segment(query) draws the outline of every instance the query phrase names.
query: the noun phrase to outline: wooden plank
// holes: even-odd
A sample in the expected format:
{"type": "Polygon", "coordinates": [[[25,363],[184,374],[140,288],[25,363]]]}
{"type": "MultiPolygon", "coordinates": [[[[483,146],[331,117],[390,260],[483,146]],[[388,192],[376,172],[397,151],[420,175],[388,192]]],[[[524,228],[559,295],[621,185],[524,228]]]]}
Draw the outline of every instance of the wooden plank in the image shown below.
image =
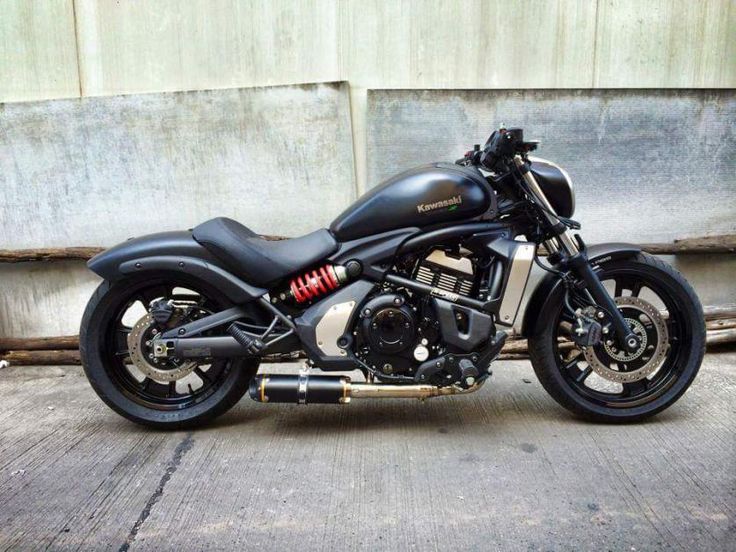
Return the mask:
{"type": "MultiPolygon", "coordinates": [[[[87,261],[107,248],[94,246],[81,246],[79,247],[49,248],[23,249],[0,249],[0,263],[40,262],[59,261],[87,261]]],[[[288,238],[282,236],[266,235],[259,236],[268,241],[276,241],[283,240],[288,238]]]]}
{"type": "Polygon", "coordinates": [[[724,304],[725,305],[707,306],[703,307],[705,318],[705,320],[716,320],[736,318],[736,304],[732,303],[724,304]]]}
{"type": "Polygon", "coordinates": [[[51,248],[29,249],[4,249],[0,250],[0,262],[7,263],[31,262],[36,261],[59,261],[80,260],[84,261],[88,260],[98,253],[105,249],[101,247],[70,247],[66,248],[51,248]]]}
{"type": "Polygon", "coordinates": [[[79,335],[71,336],[43,337],[32,337],[28,338],[18,337],[0,338],[0,351],[23,350],[33,351],[52,350],[66,350],[79,348],[79,335]]]}
{"type": "Polygon", "coordinates": [[[41,350],[33,351],[20,350],[16,351],[8,351],[0,354],[0,360],[7,361],[10,365],[21,366],[64,366],[77,365],[81,364],[80,354],[78,350],[41,350]]]}
{"type": "Polygon", "coordinates": [[[710,320],[706,321],[706,328],[708,331],[715,330],[720,330],[736,328],[736,319],[723,319],[721,320],[710,320]]]}
{"type": "Polygon", "coordinates": [[[727,344],[736,342],[736,329],[726,329],[722,330],[707,331],[706,341],[708,345],[716,345],[727,344]]]}
{"type": "Polygon", "coordinates": [[[641,246],[644,251],[653,254],[715,254],[732,253],[736,252],[736,234],[722,235],[690,238],[675,240],[672,244],[662,243],[656,243],[642,244],[641,246]]]}

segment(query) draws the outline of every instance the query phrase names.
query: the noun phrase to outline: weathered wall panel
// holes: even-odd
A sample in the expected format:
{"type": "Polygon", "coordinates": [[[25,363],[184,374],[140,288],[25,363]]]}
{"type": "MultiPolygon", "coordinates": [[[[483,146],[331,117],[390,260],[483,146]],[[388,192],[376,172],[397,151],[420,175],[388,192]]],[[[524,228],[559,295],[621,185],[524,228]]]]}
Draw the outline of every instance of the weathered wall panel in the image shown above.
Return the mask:
{"type": "Polygon", "coordinates": [[[80,262],[61,262],[57,263],[26,263],[14,265],[0,264],[0,281],[3,286],[0,295],[0,336],[52,336],[77,334],[86,303],[101,280],[80,262]]]}
{"type": "MultiPolygon", "coordinates": [[[[9,248],[112,244],[131,236],[171,229],[188,228],[213,216],[228,215],[266,234],[298,235],[328,224],[355,196],[348,91],[345,83],[114,97],[0,105],[0,218],[3,222],[3,246],[9,248]]],[[[0,296],[0,335],[42,336],[76,333],[85,304],[99,280],[80,263],[0,265],[3,292],[0,296]]]]}
{"type": "Polygon", "coordinates": [[[188,228],[218,214],[238,219],[262,233],[297,235],[327,224],[355,197],[348,91],[345,84],[313,85],[130,96],[5,105],[0,107],[0,187],[3,191],[0,214],[6,238],[2,247],[10,248],[85,245],[110,245],[130,237],[161,230],[188,228]]]}
{"type": "Polygon", "coordinates": [[[638,0],[598,0],[598,20],[596,39],[595,77],[592,86],[597,88],[618,87],[653,88],[676,87],[703,87],[707,88],[736,86],[736,3],[732,0],[663,0],[642,2],[638,0]]]}
{"type": "Polygon", "coordinates": [[[73,0],[0,0],[0,102],[19,101],[79,96],[80,92],[78,78],[73,6],[73,0]]]}
{"type": "Polygon", "coordinates": [[[329,81],[338,80],[338,65],[336,4],[329,0],[260,0],[245,2],[234,0],[160,0],[156,2],[138,2],[110,0],[76,0],[83,95],[105,95],[136,92],[203,89],[329,81]]]}
{"type": "Polygon", "coordinates": [[[596,3],[588,0],[549,0],[511,3],[502,0],[451,2],[439,0],[404,0],[392,2],[356,0],[340,1],[340,58],[341,78],[350,82],[353,118],[357,177],[361,192],[372,185],[367,176],[366,153],[366,93],[369,88],[527,88],[590,87],[593,81],[596,15],[596,3]]]}
{"type": "Polygon", "coordinates": [[[596,5],[588,0],[550,0],[510,3],[506,0],[454,2],[439,0],[404,0],[392,2],[356,0],[342,2],[340,24],[342,77],[358,86],[390,88],[404,87],[419,88],[586,87],[592,83],[596,5]]]}

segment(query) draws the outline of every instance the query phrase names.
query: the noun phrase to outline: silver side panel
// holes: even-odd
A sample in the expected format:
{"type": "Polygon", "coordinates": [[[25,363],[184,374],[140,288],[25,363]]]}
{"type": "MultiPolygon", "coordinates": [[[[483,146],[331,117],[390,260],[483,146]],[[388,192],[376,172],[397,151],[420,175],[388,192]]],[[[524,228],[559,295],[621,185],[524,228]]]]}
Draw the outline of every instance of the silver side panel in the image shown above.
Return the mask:
{"type": "Polygon", "coordinates": [[[350,301],[332,306],[320,319],[315,328],[315,334],[318,347],[325,355],[332,356],[346,356],[346,351],[338,346],[337,341],[346,331],[349,320],[355,306],[355,301],[350,301]]]}
{"type": "Polygon", "coordinates": [[[524,242],[520,242],[519,248],[517,247],[510,265],[508,278],[501,304],[497,323],[510,326],[513,325],[526,287],[531,269],[536,253],[536,244],[524,242]]]}

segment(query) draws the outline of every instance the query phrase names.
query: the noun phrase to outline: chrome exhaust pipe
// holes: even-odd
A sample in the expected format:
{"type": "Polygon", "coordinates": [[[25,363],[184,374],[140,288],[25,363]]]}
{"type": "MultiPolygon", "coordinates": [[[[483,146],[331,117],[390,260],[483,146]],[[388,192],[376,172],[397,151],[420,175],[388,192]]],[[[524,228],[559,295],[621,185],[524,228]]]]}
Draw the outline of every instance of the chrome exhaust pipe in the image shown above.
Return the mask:
{"type": "Polygon", "coordinates": [[[416,398],[422,400],[433,397],[472,393],[482,387],[485,380],[481,381],[468,388],[464,388],[457,386],[440,387],[427,384],[397,385],[393,384],[357,383],[348,382],[348,397],[357,399],[366,398],[416,398]]]}
{"type": "Polygon", "coordinates": [[[252,399],[259,402],[310,404],[348,404],[352,399],[381,398],[414,398],[422,400],[434,397],[476,392],[484,384],[485,379],[468,388],[453,386],[442,387],[426,384],[417,384],[405,385],[353,382],[346,376],[335,376],[313,375],[302,372],[298,375],[257,375],[251,382],[249,393],[252,399]]]}

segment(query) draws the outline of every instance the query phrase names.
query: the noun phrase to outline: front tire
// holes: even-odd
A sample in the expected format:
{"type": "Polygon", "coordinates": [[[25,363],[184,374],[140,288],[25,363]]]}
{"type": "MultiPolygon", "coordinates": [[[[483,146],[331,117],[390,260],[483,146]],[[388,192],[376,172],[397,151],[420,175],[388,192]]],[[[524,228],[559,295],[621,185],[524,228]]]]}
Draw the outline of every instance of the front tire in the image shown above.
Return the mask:
{"type": "Polygon", "coordinates": [[[201,312],[220,310],[233,305],[219,292],[203,282],[178,275],[163,274],[126,279],[112,283],[105,281],[97,289],[88,303],[82,320],[80,332],[80,353],[86,375],[95,392],[114,411],[132,421],[146,426],[164,429],[177,429],[194,427],[205,423],[224,413],[237,403],[247,390],[250,382],[258,370],[258,361],[254,359],[242,359],[212,360],[208,365],[186,366],[188,374],[181,382],[157,378],[157,373],[146,375],[136,368],[127,349],[127,337],[133,328],[132,320],[145,313],[151,300],[163,297],[184,297],[193,304],[201,304],[201,312]]]}
{"type": "MultiPolygon", "coordinates": [[[[627,362],[619,362],[607,355],[602,345],[596,352],[610,364],[610,369],[578,348],[561,346],[561,328],[565,327],[564,289],[559,286],[540,312],[534,333],[529,337],[529,352],[536,375],[547,392],[561,405],[581,418],[598,422],[635,422],[657,414],[675,403],[692,383],[701,365],[705,349],[705,328],[702,307],[693,289],[680,273],[669,265],[650,255],[641,253],[632,258],[608,262],[597,272],[600,278],[620,304],[635,302],[643,297],[662,314],[666,329],[657,334],[667,336],[666,351],[658,367],[650,373],[646,368],[642,370],[647,376],[635,376],[636,381],[626,381],[627,362]]],[[[645,314],[642,321],[647,322],[645,314]]]]}

